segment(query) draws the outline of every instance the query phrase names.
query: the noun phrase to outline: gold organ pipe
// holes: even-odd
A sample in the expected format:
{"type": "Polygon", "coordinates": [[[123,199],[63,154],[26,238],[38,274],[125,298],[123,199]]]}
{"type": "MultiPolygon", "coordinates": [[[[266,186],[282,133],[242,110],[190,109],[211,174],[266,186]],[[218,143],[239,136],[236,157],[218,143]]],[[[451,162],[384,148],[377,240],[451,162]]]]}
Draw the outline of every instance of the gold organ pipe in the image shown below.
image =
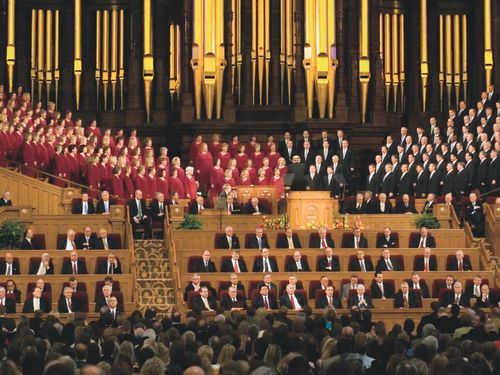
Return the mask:
{"type": "Polygon", "coordinates": [[[37,34],[38,41],[37,46],[38,44],[37,57],[37,69],[38,91],[38,98],[41,102],[42,94],[42,87],[44,79],[44,10],[39,9],[37,13],[37,17],[38,35],[37,34]]]}
{"type": "Polygon", "coordinates": [[[204,90],[206,114],[208,119],[212,119],[214,103],[216,92],[217,58],[215,48],[215,25],[216,21],[215,17],[217,13],[215,9],[217,0],[205,0],[205,37],[204,42],[206,50],[204,57],[204,90]]]}
{"type": "Polygon", "coordinates": [[[379,15],[379,52],[380,58],[383,62],[384,50],[383,37],[384,33],[383,20],[383,15],[381,12],[379,15]]]}
{"type": "Polygon", "coordinates": [[[428,78],[428,57],[427,34],[427,0],[420,0],[420,42],[421,74],[422,96],[422,111],[425,112],[426,110],[427,88],[428,78]]]}
{"type": "Polygon", "coordinates": [[[154,78],[154,69],[153,46],[152,23],[152,7],[151,0],[143,0],[143,43],[144,47],[143,62],[143,74],[144,88],[145,100],[147,123],[151,122],[150,121],[151,97],[152,82],[154,78]]]}
{"type": "Polygon", "coordinates": [[[468,80],[467,65],[467,47],[468,49],[467,42],[467,15],[463,14],[462,17],[462,71],[463,93],[463,98],[467,103],[467,84],[468,80]]]}
{"type": "Polygon", "coordinates": [[[453,68],[454,74],[453,78],[455,91],[455,95],[456,105],[459,101],[459,92],[461,83],[460,50],[460,15],[455,14],[453,18],[454,29],[453,34],[454,39],[453,44],[453,68]]]}
{"type": "Polygon", "coordinates": [[[452,68],[452,28],[451,15],[445,15],[445,54],[446,58],[445,63],[446,72],[445,79],[447,89],[448,107],[452,106],[451,105],[451,98],[452,76],[453,73],[452,68]]]}
{"type": "Polygon", "coordinates": [[[54,15],[54,74],[55,96],[55,100],[56,108],[58,108],[58,85],[60,77],[59,62],[59,10],[55,10],[54,15]]]}
{"type": "Polygon", "coordinates": [[[392,39],[391,44],[392,56],[391,60],[392,64],[392,76],[393,98],[393,111],[396,112],[397,110],[398,84],[399,86],[399,54],[398,33],[399,35],[398,26],[398,17],[396,14],[392,14],[391,18],[392,24],[392,39]]]}
{"type": "Polygon", "coordinates": [[[295,35],[293,22],[294,4],[294,0],[286,0],[286,33],[285,31],[286,39],[286,57],[287,75],[288,97],[288,104],[291,105],[292,93],[292,89],[293,71],[295,67],[295,50],[294,35],[295,35]]]}
{"type": "Polygon", "coordinates": [[[176,66],[177,88],[177,93],[178,99],[180,98],[181,82],[181,67],[182,63],[181,58],[181,37],[180,26],[176,24],[176,48],[177,52],[176,57],[177,57],[176,62],[176,66]]]}
{"type": "Polygon", "coordinates": [[[74,33],[74,65],[73,69],[75,78],[75,92],[76,110],[79,110],[80,98],[81,77],[82,71],[82,65],[81,42],[81,0],[75,0],[74,4],[75,8],[74,33]]]}
{"type": "Polygon", "coordinates": [[[404,91],[405,75],[405,42],[404,37],[405,33],[404,20],[404,14],[400,14],[399,17],[399,67],[400,89],[400,105],[401,111],[404,111],[405,103],[404,91]]]}
{"type": "Polygon", "coordinates": [[[119,15],[120,18],[119,21],[120,26],[119,31],[119,64],[118,75],[120,86],[120,109],[123,110],[124,108],[124,78],[125,74],[124,67],[124,11],[125,10],[121,9],[119,15]]]}
{"type": "Polygon", "coordinates": [[[303,66],[304,64],[306,83],[306,90],[307,108],[308,118],[313,118],[313,113],[314,88],[316,73],[316,28],[316,19],[315,15],[316,13],[315,0],[305,0],[305,34],[304,57],[303,66]]]}
{"type": "Polygon", "coordinates": [[[103,11],[102,38],[102,72],[103,90],[104,110],[107,110],[107,99],[109,79],[109,18],[109,13],[108,9],[103,11]]]}
{"type": "Polygon", "coordinates": [[[286,55],[287,37],[286,31],[287,31],[286,27],[287,17],[287,7],[286,0],[280,0],[280,66],[281,88],[281,103],[285,102],[284,101],[284,84],[285,80],[286,60],[286,55]]]}
{"type": "Polygon", "coordinates": [[[216,69],[216,116],[217,120],[221,118],[222,104],[223,83],[224,71],[227,63],[225,58],[224,39],[224,0],[215,0],[216,4],[215,11],[216,9],[214,29],[215,27],[215,40],[217,64],[216,69]]]}
{"type": "Polygon", "coordinates": [[[31,64],[30,70],[31,88],[31,99],[34,100],[34,85],[36,77],[36,19],[37,17],[35,9],[32,9],[31,18],[31,54],[30,58],[31,64]]]}
{"type": "Polygon", "coordinates": [[[238,39],[237,32],[237,7],[236,0],[231,0],[231,10],[232,14],[231,31],[231,38],[232,36],[231,45],[231,68],[232,74],[231,91],[234,96],[236,81],[237,80],[236,73],[236,61],[237,37],[238,39]]]}
{"type": "Polygon", "coordinates": [[[116,106],[116,86],[118,75],[118,70],[117,72],[118,64],[118,11],[114,9],[111,13],[111,72],[110,76],[112,91],[112,109],[115,110],[116,106]]]}
{"type": "Polygon", "coordinates": [[[440,14],[439,19],[439,78],[440,96],[439,94],[440,102],[440,111],[443,112],[443,106],[442,106],[444,86],[444,47],[445,49],[444,42],[444,16],[440,14]]]}
{"type": "Polygon", "coordinates": [[[493,66],[493,58],[491,29],[492,21],[491,0],[484,0],[484,63],[486,83],[486,90],[491,83],[491,78],[493,66]]]}
{"type": "Polygon", "coordinates": [[[175,25],[171,22],[170,29],[170,66],[169,73],[170,71],[169,78],[169,92],[170,92],[172,107],[174,102],[174,97],[176,90],[176,79],[177,81],[176,72],[176,53],[179,53],[176,49],[176,34],[175,36],[176,30],[175,25]]]}
{"type": "Polygon", "coordinates": [[[203,0],[194,0],[193,9],[193,44],[191,66],[193,70],[194,78],[195,108],[195,113],[196,119],[201,119],[202,83],[204,48],[204,41],[203,0]]]}
{"type": "Polygon", "coordinates": [[[317,103],[318,101],[319,116],[321,119],[325,117],[328,93],[328,77],[329,71],[328,44],[328,32],[327,28],[328,24],[327,17],[327,0],[316,0],[316,5],[315,9],[316,15],[315,25],[316,35],[316,52],[315,52],[317,64],[316,65],[316,73],[315,78],[317,103]]]}
{"type": "Polygon", "coordinates": [[[99,106],[99,92],[101,77],[101,11],[97,9],[96,14],[96,48],[95,52],[96,58],[95,74],[96,86],[96,91],[97,109],[99,106]]]}
{"type": "Polygon", "coordinates": [[[252,73],[252,104],[255,104],[255,91],[257,67],[257,6],[258,0],[252,0],[252,47],[251,51],[252,73]]]}
{"type": "Polygon", "coordinates": [[[360,40],[359,47],[359,53],[360,57],[359,66],[359,79],[361,87],[361,118],[362,124],[366,122],[367,99],[368,93],[368,86],[370,79],[369,41],[369,4],[368,0],[360,0],[360,29],[359,36],[360,40]]]}
{"type": "Polygon", "coordinates": [[[259,91],[258,95],[259,101],[259,105],[262,105],[263,87],[264,70],[265,50],[265,40],[264,42],[265,34],[265,8],[264,0],[257,0],[258,15],[257,16],[257,59],[258,81],[259,91]]]}
{"type": "Polygon", "coordinates": [[[391,34],[390,29],[390,14],[384,14],[384,59],[383,63],[384,67],[385,94],[386,111],[389,111],[390,89],[392,81],[391,66],[391,51],[390,38],[391,34]]]}
{"type": "Polygon", "coordinates": [[[335,84],[336,80],[336,71],[338,63],[336,52],[336,0],[332,0],[328,2],[327,14],[328,16],[328,52],[329,58],[328,93],[328,117],[333,119],[334,113],[335,84]]]}
{"type": "Polygon", "coordinates": [[[8,88],[9,92],[13,92],[14,77],[15,55],[15,0],[8,0],[8,9],[7,28],[8,30],[7,35],[6,62],[8,69],[8,88]]]}
{"type": "Polygon", "coordinates": [[[270,0],[264,0],[265,14],[264,24],[265,40],[265,66],[266,88],[266,105],[270,104],[269,103],[269,85],[270,63],[271,59],[270,40],[270,0]]]}
{"type": "Polygon", "coordinates": [[[237,7],[236,16],[236,33],[237,41],[236,58],[237,76],[238,98],[238,103],[241,104],[241,68],[243,60],[242,47],[241,41],[242,39],[242,32],[241,28],[242,18],[242,5],[241,0],[236,0],[236,9],[237,7]]]}

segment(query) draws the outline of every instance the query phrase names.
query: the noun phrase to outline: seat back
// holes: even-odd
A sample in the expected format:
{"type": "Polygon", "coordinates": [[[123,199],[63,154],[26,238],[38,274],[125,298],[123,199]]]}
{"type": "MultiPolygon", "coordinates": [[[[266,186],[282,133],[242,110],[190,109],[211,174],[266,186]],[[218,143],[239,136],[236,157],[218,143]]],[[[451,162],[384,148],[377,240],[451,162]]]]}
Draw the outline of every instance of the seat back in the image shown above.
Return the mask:
{"type": "MultiPolygon", "coordinates": [[[[95,291],[95,298],[97,301],[97,297],[102,294],[102,288],[104,285],[104,281],[98,281],[96,282],[95,291]]],[[[113,291],[120,291],[120,282],[116,280],[113,280],[113,291]]]]}
{"type": "Polygon", "coordinates": [[[45,234],[34,234],[32,238],[32,242],[34,246],[35,249],[41,250],[45,250],[46,248],[46,243],[45,234]]]}
{"type": "Polygon", "coordinates": [[[225,235],[225,233],[216,233],[214,236],[214,249],[220,248],[217,246],[220,241],[220,239],[224,237],[225,235]]]}
{"type": "MultiPolygon", "coordinates": [[[[315,303],[315,308],[319,308],[318,305],[319,299],[324,296],[326,295],[326,294],[325,290],[321,289],[317,289],[315,292],[315,297],[314,295],[315,303]]],[[[337,299],[340,298],[340,294],[338,290],[334,290],[333,296],[334,300],[336,297],[337,299]]]]}
{"type": "Polygon", "coordinates": [[[391,259],[396,260],[400,269],[400,271],[405,271],[404,256],[402,255],[391,255],[391,259]]]}
{"type": "MultiPolygon", "coordinates": [[[[27,293],[32,293],[32,292],[36,286],[36,284],[35,282],[31,282],[27,284],[27,293]]],[[[44,282],[44,292],[41,292],[43,293],[45,292],[52,293],[51,284],[46,282],[45,284],[44,282]]]]}
{"type": "MultiPolygon", "coordinates": [[[[249,242],[251,238],[255,236],[255,233],[246,233],[245,236],[245,248],[249,248],[249,242]]],[[[264,238],[267,242],[267,237],[266,233],[263,233],[262,238],[264,242],[264,238]]]]}
{"type": "MultiPolygon", "coordinates": [[[[456,257],[456,255],[451,254],[447,256],[446,263],[446,270],[449,270],[449,266],[448,266],[456,257]]],[[[465,254],[464,255],[463,259],[470,262],[470,258],[469,255],[465,254]]]]}
{"type": "MultiPolygon", "coordinates": [[[[473,279],[467,279],[465,281],[465,286],[464,284],[465,291],[469,286],[473,285],[473,279]]],[[[482,285],[484,284],[489,285],[489,280],[487,279],[482,279],[481,285],[482,285]]]]}
{"type": "MultiPolygon", "coordinates": [[[[56,243],[59,250],[65,250],[62,248],[60,248],[60,243],[61,243],[67,238],[67,234],[57,234],[56,239],[56,243]]],[[[76,240],[76,235],[75,238],[76,240]]]]}
{"type": "MultiPolygon", "coordinates": [[[[49,303],[52,303],[52,295],[50,292],[44,291],[43,293],[42,291],[41,299],[43,299],[49,303]]],[[[26,296],[26,300],[32,299],[33,297],[33,293],[31,292],[27,292],[26,296]]]]}
{"type": "Polygon", "coordinates": [[[432,298],[438,298],[440,294],[440,290],[444,288],[446,291],[446,281],[443,279],[435,279],[432,286],[432,298]]]}
{"type": "MultiPolygon", "coordinates": [[[[321,288],[321,282],[318,280],[311,280],[309,284],[309,297],[310,299],[315,298],[317,289],[318,290],[324,290],[322,289],[321,288]]],[[[329,285],[333,286],[333,282],[330,278],[329,281],[328,285],[329,285]]]]}
{"type": "Polygon", "coordinates": [[[73,297],[74,297],[79,300],[79,301],[81,305],[83,313],[84,312],[88,312],[89,310],[89,298],[87,293],[86,292],[82,292],[78,291],[73,293],[73,297]]]}
{"type": "MultiPolygon", "coordinates": [[[[417,264],[419,261],[419,260],[423,259],[424,256],[421,254],[419,254],[415,256],[413,262],[413,270],[416,270],[417,268],[417,264]]],[[[437,264],[437,259],[436,255],[433,254],[430,256],[432,260],[433,259],[436,264],[437,264]]]]}
{"type": "MultiPolygon", "coordinates": [[[[78,282],[77,287],[77,292],[87,292],[86,282],[78,282]]],[[[65,287],[70,287],[69,282],[64,282],[63,285],[63,289],[62,287],[61,293],[61,295],[64,288],[65,287]]]]}
{"type": "Polygon", "coordinates": [[[123,248],[122,245],[121,235],[118,233],[112,233],[108,234],[109,241],[115,244],[117,249],[121,249],[123,248]]]}
{"type": "Polygon", "coordinates": [[[354,237],[353,233],[351,233],[347,232],[342,234],[341,246],[342,248],[346,248],[350,245],[347,245],[352,241],[354,237]]]}
{"type": "Polygon", "coordinates": [[[195,272],[194,269],[194,267],[197,262],[202,260],[202,256],[189,256],[188,261],[188,267],[187,271],[190,272],[195,272]]]}

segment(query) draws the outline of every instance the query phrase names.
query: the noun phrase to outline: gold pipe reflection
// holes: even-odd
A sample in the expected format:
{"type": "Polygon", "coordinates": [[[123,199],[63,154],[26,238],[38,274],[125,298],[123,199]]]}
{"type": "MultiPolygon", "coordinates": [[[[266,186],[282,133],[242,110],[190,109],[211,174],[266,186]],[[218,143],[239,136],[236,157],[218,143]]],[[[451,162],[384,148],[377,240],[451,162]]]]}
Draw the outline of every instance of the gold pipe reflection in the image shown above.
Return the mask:
{"type": "Polygon", "coordinates": [[[455,91],[455,103],[458,104],[459,100],[459,92],[461,83],[460,52],[460,15],[455,14],[453,18],[453,24],[454,28],[453,35],[453,73],[454,71],[453,79],[455,91]]]}
{"type": "Polygon", "coordinates": [[[391,35],[390,26],[390,15],[385,13],[383,20],[384,20],[383,24],[384,32],[384,58],[383,62],[384,68],[385,95],[386,111],[389,111],[390,95],[390,89],[392,81],[391,66],[391,50],[390,39],[391,35]]]}
{"type": "Polygon", "coordinates": [[[45,51],[46,49],[45,58],[45,71],[46,93],[46,99],[47,105],[50,101],[50,91],[52,80],[52,11],[47,9],[46,14],[46,31],[45,40],[46,46],[45,51]]]}
{"type": "Polygon", "coordinates": [[[30,68],[31,90],[31,97],[34,101],[34,87],[36,76],[36,23],[37,13],[35,9],[32,9],[31,18],[31,53],[30,60],[31,64],[30,68]]]}
{"type": "Polygon", "coordinates": [[[292,103],[292,95],[293,73],[295,69],[295,38],[295,34],[293,20],[293,15],[295,11],[295,5],[294,0],[286,0],[286,50],[285,54],[286,58],[287,82],[288,90],[288,104],[291,105],[292,103]]]}
{"type": "Polygon", "coordinates": [[[265,53],[265,7],[264,0],[257,0],[257,6],[258,10],[257,19],[257,55],[258,85],[259,89],[258,96],[258,101],[261,106],[262,104],[264,71],[265,53]]]}
{"type": "Polygon", "coordinates": [[[426,110],[427,88],[428,78],[428,57],[427,34],[427,0],[421,0],[420,5],[420,47],[421,69],[422,100],[422,111],[425,112],[426,110]]]}
{"type": "Polygon", "coordinates": [[[315,0],[305,0],[305,34],[304,57],[303,65],[305,70],[306,86],[306,94],[308,118],[313,118],[314,81],[314,77],[316,76],[316,57],[315,34],[315,27],[316,23],[315,16],[315,0]]]}
{"type": "Polygon", "coordinates": [[[95,74],[96,86],[96,92],[97,108],[99,108],[99,95],[101,76],[101,11],[97,9],[96,14],[96,48],[95,52],[96,58],[95,74]]]}
{"type": "Polygon", "coordinates": [[[224,36],[224,0],[216,0],[216,4],[215,25],[214,23],[215,31],[216,62],[217,63],[216,80],[216,118],[219,119],[221,118],[222,106],[222,99],[223,83],[224,71],[227,64],[225,57],[224,36]]]}
{"type": "Polygon", "coordinates": [[[405,105],[404,89],[405,79],[405,42],[404,38],[405,34],[404,19],[404,14],[400,14],[399,17],[399,67],[400,89],[400,109],[403,113],[405,105]]]}
{"type": "Polygon", "coordinates": [[[361,87],[361,122],[364,123],[366,122],[368,87],[370,79],[369,41],[369,5],[368,0],[360,0],[360,29],[359,36],[360,40],[359,47],[359,54],[360,58],[359,63],[359,79],[361,87]]]}
{"type": "Polygon", "coordinates": [[[452,76],[453,72],[452,71],[452,34],[451,15],[445,15],[445,57],[446,55],[445,66],[446,69],[445,74],[445,79],[447,90],[447,97],[448,109],[451,105],[451,98],[452,76]]]}
{"type": "Polygon", "coordinates": [[[44,14],[43,10],[39,9],[37,13],[38,38],[37,65],[38,94],[39,102],[42,98],[42,88],[44,80],[44,14]]]}
{"type": "Polygon", "coordinates": [[[106,112],[107,108],[108,85],[109,83],[109,11],[104,9],[103,13],[102,36],[102,71],[103,93],[104,109],[106,112]]]}
{"type": "Polygon", "coordinates": [[[123,110],[124,108],[124,80],[125,76],[124,65],[124,11],[125,10],[121,9],[119,15],[120,19],[119,20],[120,27],[119,32],[119,63],[118,76],[120,87],[120,109],[123,110]]]}
{"type": "Polygon", "coordinates": [[[327,13],[328,17],[328,44],[327,42],[329,60],[328,81],[328,117],[333,119],[334,113],[335,84],[336,80],[336,71],[338,64],[336,49],[336,0],[329,0],[328,3],[327,13]]]}
{"type": "Polygon", "coordinates": [[[462,72],[463,94],[463,100],[467,102],[467,84],[468,80],[467,67],[467,15],[463,14],[465,15],[462,15],[462,72]]]}
{"type": "Polygon", "coordinates": [[[59,10],[55,10],[54,15],[54,75],[55,97],[55,103],[57,109],[58,107],[58,86],[60,77],[59,60],[59,10]]]}
{"type": "Polygon", "coordinates": [[[492,23],[491,16],[492,18],[491,5],[491,0],[484,0],[484,64],[486,84],[486,90],[491,83],[491,78],[493,66],[493,57],[492,44],[491,27],[492,23]]]}
{"type": "Polygon", "coordinates": [[[196,119],[201,119],[202,93],[202,81],[204,57],[204,23],[203,0],[194,0],[193,13],[193,41],[191,65],[193,70],[194,80],[195,108],[195,115],[196,119]]]}
{"type": "Polygon", "coordinates": [[[237,42],[236,45],[236,64],[237,74],[236,72],[237,77],[238,99],[238,104],[242,103],[241,102],[241,79],[243,58],[242,47],[242,42],[241,44],[242,36],[242,31],[241,27],[242,19],[242,4],[241,0],[236,0],[236,33],[237,42]]]}
{"type": "Polygon", "coordinates": [[[397,103],[399,80],[399,63],[398,59],[399,55],[398,33],[398,17],[396,14],[392,14],[391,18],[392,22],[392,34],[391,32],[392,39],[391,44],[392,56],[391,60],[392,64],[392,77],[393,99],[393,112],[397,112],[397,103]]]}
{"type": "Polygon", "coordinates": [[[147,123],[151,122],[150,121],[151,97],[152,82],[154,78],[154,67],[153,46],[152,15],[152,7],[151,0],[144,0],[143,5],[143,43],[144,47],[143,62],[143,74],[144,88],[146,111],[147,123]]]}
{"type": "Polygon", "coordinates": [[[439,86],[440,90],[439,94],[440,108],[441,113],[443,110],[443,101],[444,79],[444,47],[445,49],[444,42],[444,16],[440,14],[439,19],[439,86]]]}
{"type": "Polygon", "coordinates": [[[257,17],[257,10],[258,0],[252,0],[252,46],[251,53],[252,75],[252,104],[255,104],[255,87],[256,83],[257,61],[257,27],[256,23],[257,17]]]}
{"type": "Polygon", "coordinates": [[[270,0],[264,0],[265,14],[264,23],[265,45],[265,67],[266,89],[265,93],[266,99],[266,105],[269,105],[269,84],[270,64],[271,60],[270,39],[270,0]]]}
{"type": "Polygon", "coordinates": [[[171,24],[170,27],[170,73],[169,90],[171,97],[172,107],[174,103],[174,98],[176,94],[179,100],[180,92],[180,81],[181,77],[180,70],[180,62],[179,58],[180,50],[180,30],[179,25],[171,24]]]}
{"type": "Polygon", "coordinates": [[[15,0],[8,0],[7,34],[6,62],[8,70],[8,91],[11,92],[13,91],[14,77],[15,55],[15,0]]]}
{"type": "Polygon", "coordinates": [[[82,71],[82,65],[81,42],[81,29],[81,0],[75,0],[75,4],[74,37],[74,65],[73,70],[75,78],[75,92],[76,110],[79,110],[80,98],[81,77],[82,71]]]}
{"type": "Polygon", "coordinates": [[[116,87],[118,75],[118,21],[118,10],[112,10],[111,15],[111,70],[110,77],[112,92],[112,109],[115,110],[116,106],[116,87]]]}
{"type": "Polygon", "coordinates": [[[281,103],[285,102],[284,101],[284,88],[286,65],[286,47],[287,39],[286,30],[287,13],[286,0],[280,0],[280,68],[281,88],[281,103]]]}

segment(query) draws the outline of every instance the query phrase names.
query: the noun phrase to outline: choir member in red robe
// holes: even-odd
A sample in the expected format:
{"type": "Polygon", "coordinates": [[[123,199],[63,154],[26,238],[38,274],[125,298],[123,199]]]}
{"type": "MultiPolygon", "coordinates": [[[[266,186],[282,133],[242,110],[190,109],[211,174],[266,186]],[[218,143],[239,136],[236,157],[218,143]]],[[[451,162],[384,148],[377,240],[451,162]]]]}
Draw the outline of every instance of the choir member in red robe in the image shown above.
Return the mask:
{"type": "Polygon", "coordinates": [[[263,169],[265,168],[261,168],[258,172],[258,176],[256,185],[260,186],[261,185],[268,185],[269,180],[268,179],[266,175],[266,170],[263,169]]]}
{"type": "Polygon", "coordinates": [[[187,168],[186,166],[185,177],[185,181],[184,185],[185,189],[185,194],[187,199],[195,200],[197,196],[198,185],[199,185],[194,176],[194,168],[189,166],[187,168]]]}
{"type": "Polygon", "coordinates": [[[242,186],[249,186],[253,185],[252,181],[249,174],[248,170],[245,169],[241,172],[239,185],[242,186]]]}
{"type": "Polygon", "coordinates": [[[278,168],[280,172],[280,176],[284,177],[288,172],[288,168],[286,164],[286,160],[282,157],[280,157],[278,161],[278,168]]]}
{"type": "Polygon", "coordinates": [[[93,198],[98,198],[98,193],[94,190],[100,190],[100,172],[98,164],[99,160],[97,156],[92,156],[88,159],[87,178],[87,183],[90,188],[89,195],[93,198]]]}
{"type": "Polygon", "coordinates": [[[197,156],[195,165],[197,177],[199,183],[200,189],[204,190],[208,190],[210,183],[210,172],[213,165],[213,161],[212,154],[209,152],[207,143],[203,143],[200,147],[200,151],[197,156]]]}
{"type": "Polygon", "coordinates": [[[202,136],[198,134],[193,141],[190,146],[188,152],[190,164],[194,164],[195,161],[200,149],[200,147],[203,141],[203,137],[202,136]]]}
{"type": "Polygon", "coordinates": [[[232,171],[232,177],[236,183],[237,185],[239,182],[239,177],[240,173],[238,167],[237,169],[237,164],[236,159],[231,159],[229,163],[228,169],[232,171]]]}
{"type": "Polygon", "coordinates": [[[228,145],[227,143],[223,143],[221,146],[221,150],[218,156],[218,158],[220,161],[220,166],[225,170],[228,168],[230,159],[231,159],[231,156],[228,150],[228,145]]]}
{"type": "Polygon", "coordinates": [[[252,159],[249,159],[247,162],[246,168],[245,168],[248,172],[253,185],[255,185],[257,180],[257,170],[254,166],[252,159]]]}
{"type": "Polygon", "coordinates": [[[239,171],[242,171],[244,169],[249,158],[246,152],[245,151],[245,145],[240,145],[238,152],[235,156],[234,158],[236,159],[236,167],[237,167],[239,171]]]}
{"type": "Polygon", "coordinates": [[[269,159],[269,165],[273,170],[277,167],[279,158],[281,157],[280,153],[276,151],[276,144],[273,143],[270,147],[270,151],[267,156],[269,159]]]}
{"type": "Polygon", "coordinates": [[[271,145],[274,143],[274,139],[273,135],[268,135],[267,138],[267,142],[263,145],[262,150],[262,151],[266,156],[270,151],[271,145]]]}
{"type": "Polygon", "coordinates": [[[184,185],[183,181],[179,179],[178,174],[179,169],[173,168],[172,167],[171,174],[171,175],[169,179],[169,186],[171,194],[172,195],[173,193],[177,193],[179,197],[179,199],[185,199],[185,194],[184,185]]]}
{"type": "Polygon", "coordinates": [[[264,153],[261,152],[261,147],[259,143],[258,142],[255,146],[255,151],[251,156],[251,158],[253,162],[253,166],[258,169],[259,169],[262,167],[263,163],[264,153]]]}
{"type": "Polygon", "coordinates": [[[227,169],[224,173],[223,185],[227,184],[231,186],[235,186],[236,184],[236,183],[233,177],[233,171],[229,169],[227,169]]]}
{"type": "Polygon", "coordinates": [[[160,153],[157,159],[156,163],[157,167],[164,169],[168,170],[169,171],[171,167],[170,164],[170,159],[168,155],[168,148],[166,147],[161,147],[160,149],[160,153]]]}
{"type": "Polygon", "coordinates": [[[177,170],[177,178],[179,178],[184,185],[185,178],[185,174],[184,170],[181,165],[181,161],[179,157],[174,157],[172,160],[172,168],[177,170]]]}
{"type": "Polygon", "coordinates": [[[222,169],[220,159],[215,159],[215,163],[213,167],[211,168],[210,177],[210,189],[211,195],[210,193],[211,197],[213,192],[213,196],[218,196],[222,190],[222,188],[224,177],[224,170],[222,169]]]}
{"type": "Polygon", "coordinates": [[[215,132],[212,136],[212,141],[209,145],[209,151],[212,155],[213,159],[219,158],[218,157],[218,156],[221,150],[220,134],[216,133],[215,132]]]}
{"type": "Polygon", "coordinates": [[[121,176],[121,171],[119,167],[114,167],[113,170],[113,176],[111,180],[111,193],[116,196],[121,200],[123,201],[126,197],[125,196],[123,182],[121,176]]]}
{"type": "Polygon", "coordinates": [[[167,170],[165,169],[158,169],[157,177],[157,186],[158,192],[162,193],[165,197],[169,197],[170,195],[169,183],[167,175],[167,170]]]}
{"type": "Polygon", "coordinates": [[[125,172],[122,176],[123,185],[124,191],[124,195],[125,199],[132,199],[134,195],[135,190],[134,189],[133,181],[131,175],[132,169],[131,165],[126,165],[125,170],[125,172]]]}
{"type": "Polygon", "coordinates": [[[145,197],[149,196],[149,188],[148,181],[146,177],[146,170],[145,166],[141,165],[137,168],[137,175],[135,178],[134,182],[135,188],[136,190],[140,190],[143,192],[143,196],[145,197]]]}
{"type": "Polygon", "coordinates": [[[100,157],[100,161],[98,165],[99,174],[100,190],[109,190],[109,179],[107,165],[109,157],[105,154],[100,157]]]}
{"type": "Polygon", "coordinates": [[[240,145],[238,136],[233,136],[231,141],[228,146],[228,150],[232,158],[233,157],[238,153],[238,152],[240,145]]]}
{"type": "MultiPolygon", "coordinates": [[[[269,160],[267,157],[263,159],[263,165],[261,169],[262,169],[265,171],[265,175],[267,180],[270,180],[274,173],[272,168],[271,168],[269,164],[269,160]]],[[[260,169],[258,173],[260,177],[260,169]]]]}
{"type": "Polygon", "coordinates": [[[251,157],[251,155],[253,155],[255,151],[255,147],[257,143],[257,139],[255,135],[251,135],[250,140],[246,145],[245,150],[248,156],[251,157]]]}
{"type": "Polygon", "coordinates": [[[148,188],[148,196],[146,196],[146,199],[153,199],[158,191],[158,185],[157,180],[156,171],[155,167],[151,166],[147,168],[148,174],[147,173],[148,188]]]}
{"type": "Polygon", "coordinates": [[[285,190],[284,185],[284,177],[280,175],[280,171],[277,167],[274,172],[274,175],[270,182],[271,185],[276,187],[276,191],[278,196],[282,198],[284,198],[285,194],[284,195],[285,190]]]}
{"type": "Polygon", "coordinates": [[[34,147],[31,142],[32,140],[32,135],[28,133],[24,137],[24,142],[21,148],[23,164],[24,165],[23,170],[24,174],[30,177],[35,177],[36,175],[37,162],[34,147]]]}
{"type": "Polygon", "coordinates": [[[59,177],[58,179],[54,179],[53,184],[60,187],[66,187],[66,182],[60,179],[67,179],[68,175],[66,162],[66,158],[64,154],[65,148],[61,145],[56,145],[55,152],[53,170],[52,174],[59,177]]]}

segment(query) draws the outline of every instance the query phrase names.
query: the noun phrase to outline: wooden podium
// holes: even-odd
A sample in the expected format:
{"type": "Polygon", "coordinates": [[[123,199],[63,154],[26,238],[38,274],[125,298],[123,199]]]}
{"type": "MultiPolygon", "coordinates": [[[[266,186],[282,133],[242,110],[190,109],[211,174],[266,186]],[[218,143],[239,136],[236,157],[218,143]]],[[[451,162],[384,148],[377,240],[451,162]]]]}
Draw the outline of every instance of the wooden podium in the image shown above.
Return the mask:
{"type": "Polygon", "coordinates": [[[299,192],[291,192],[288,198],[288,217],[290,227],[295,230],[300,229],[305,229],[307,224],[325,224],[329,229],[333,228],[334,204],[329,192],[313,191],[301,191],[299,192]]]}

